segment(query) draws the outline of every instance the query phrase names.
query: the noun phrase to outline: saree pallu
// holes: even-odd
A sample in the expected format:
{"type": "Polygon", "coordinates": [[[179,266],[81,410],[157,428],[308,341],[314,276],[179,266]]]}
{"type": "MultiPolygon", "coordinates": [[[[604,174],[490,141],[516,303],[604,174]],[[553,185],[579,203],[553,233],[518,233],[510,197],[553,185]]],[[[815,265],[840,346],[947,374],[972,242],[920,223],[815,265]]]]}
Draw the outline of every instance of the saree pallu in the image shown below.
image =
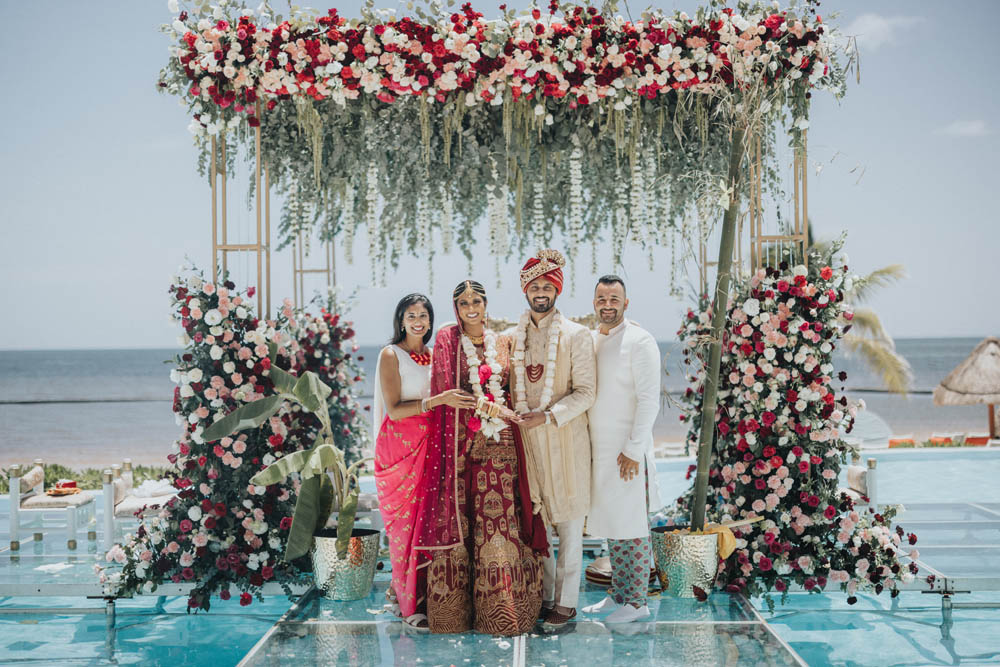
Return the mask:
{"type": "Polygon", "coordinates": [[[424,413],[398,420],[385,418],[376,441],[374,473],[379,504],[388,540],[392,573],[392,582],[402,617],[407,617],[415,613],[418,606],[425,598],[425,570],[419,566],[422,558],[425,562],[427,558],[415,549],[426,493],[425,465],[428,439],[430,433],[431,415],[424,413]]]}

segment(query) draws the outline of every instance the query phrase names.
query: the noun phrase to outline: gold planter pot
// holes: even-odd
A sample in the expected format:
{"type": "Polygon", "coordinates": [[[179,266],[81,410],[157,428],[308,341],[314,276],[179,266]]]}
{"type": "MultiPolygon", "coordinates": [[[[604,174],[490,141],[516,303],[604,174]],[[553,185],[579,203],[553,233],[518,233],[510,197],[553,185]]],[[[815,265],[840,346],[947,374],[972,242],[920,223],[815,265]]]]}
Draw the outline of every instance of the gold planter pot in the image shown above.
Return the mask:
{"type": "Polygon", "coordinates": [[[687,526],[666,526],[653,528],[650,533],[658,575],[663,590],[674,596],[689,598],[694,597],[694,585],[709,593],[713,590],[718,564],[718,538],[716,534],[700,535],[683,534],[676,531],[687,526]]]}
{"type": "Polygon", "coordinates": [[[337,529],[328,529],[315,533],[314,544],[310,554],[312,559],[314,579],[317,587],[322,589],[325,597],[335,600],[354,600],[366,597],[370,594],[379,552],[381,533],[376,530],[355,528],[352,532],[347,552],[343,559],[338,557],[336,545],[337,529]]]}

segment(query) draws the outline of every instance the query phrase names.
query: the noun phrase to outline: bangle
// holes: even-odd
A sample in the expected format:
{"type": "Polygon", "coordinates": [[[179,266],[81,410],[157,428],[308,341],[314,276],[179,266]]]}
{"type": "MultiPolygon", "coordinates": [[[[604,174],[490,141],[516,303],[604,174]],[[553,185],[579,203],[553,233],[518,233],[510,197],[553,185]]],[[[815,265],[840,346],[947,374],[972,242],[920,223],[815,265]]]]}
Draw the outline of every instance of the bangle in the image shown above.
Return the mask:
{"type": "Polygon", "coordinates": [[[421,412],[428,412],[430,408],[428,407],[429,398],[423,398],[420,404],[421,412]]]}

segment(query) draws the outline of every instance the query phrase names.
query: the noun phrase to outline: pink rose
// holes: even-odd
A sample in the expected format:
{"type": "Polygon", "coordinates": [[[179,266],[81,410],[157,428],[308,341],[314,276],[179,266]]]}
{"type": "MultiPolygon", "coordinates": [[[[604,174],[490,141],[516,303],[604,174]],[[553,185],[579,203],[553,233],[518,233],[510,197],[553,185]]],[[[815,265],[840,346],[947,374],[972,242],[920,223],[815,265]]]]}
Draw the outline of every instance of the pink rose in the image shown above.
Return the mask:
{"type": "Polygon", "coordinates": [[[486,364],[481,364],[478,369],[479,380],[480,384],[485,384],[489,379],[492,375],[492,369],[486,364]]]}

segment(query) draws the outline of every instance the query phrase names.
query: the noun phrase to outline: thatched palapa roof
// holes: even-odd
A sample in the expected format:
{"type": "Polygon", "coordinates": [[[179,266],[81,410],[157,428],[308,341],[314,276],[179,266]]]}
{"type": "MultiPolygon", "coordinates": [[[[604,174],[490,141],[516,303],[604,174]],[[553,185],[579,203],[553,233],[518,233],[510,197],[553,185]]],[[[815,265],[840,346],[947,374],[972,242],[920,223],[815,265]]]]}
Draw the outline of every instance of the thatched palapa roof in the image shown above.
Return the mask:
{"type": "Polygon", "coordinates": [[[934,390],[933,396],[935,405],[963,405],[1000,403],[1000,339],[992,336],[983,340],[964,361],[957,366],[934,390]]]}

